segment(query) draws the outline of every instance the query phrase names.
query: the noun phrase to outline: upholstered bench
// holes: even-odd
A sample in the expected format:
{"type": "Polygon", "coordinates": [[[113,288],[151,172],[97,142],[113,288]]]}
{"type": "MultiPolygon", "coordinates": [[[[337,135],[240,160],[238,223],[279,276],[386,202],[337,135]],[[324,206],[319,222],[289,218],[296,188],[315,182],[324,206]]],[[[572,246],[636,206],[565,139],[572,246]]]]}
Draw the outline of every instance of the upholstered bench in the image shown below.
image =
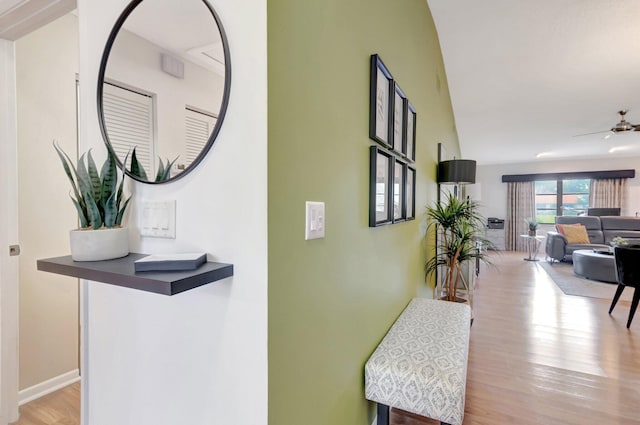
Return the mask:
{"type": "Polygon", "coordinates": [[[444,301],[414,298],[398,318],[365,365],[365,395],[367,399],[378,403],[378,425],[388,425],[389,408],[393,407],[423,416],[441,421],[442,424],[461,425],[464,417],[466,379],[470,324],[470,309],[468,305],[444,301]]]}

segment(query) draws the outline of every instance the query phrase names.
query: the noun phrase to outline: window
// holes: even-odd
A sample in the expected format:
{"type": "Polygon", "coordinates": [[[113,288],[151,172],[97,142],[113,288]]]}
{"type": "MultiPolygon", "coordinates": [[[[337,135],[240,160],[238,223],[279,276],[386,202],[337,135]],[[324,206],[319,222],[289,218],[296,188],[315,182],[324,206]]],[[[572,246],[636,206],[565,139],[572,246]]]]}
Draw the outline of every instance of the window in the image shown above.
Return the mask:
{"type": "Polygon", "coordinates": [[[214,114],[208,113],[188,107],[185,107],[185,125],[186,133],[185,137],[186,143],[186,162],[185,166],[189,166],[203,150],[210,137],[217,120],[214,114]]]}
{"type": "Polygon", "coordinates": [[[103,111],[106,126],[109,130],[109,141],[118,158],[123,159],[129,154],[132,146],[136,146],[136,157],[149,176],[155,176],[155,170],[152,163],[154,151],[154,105],[153,98],[149,95],[135,91],[110,83],[105,83],[103,89],[103,111]]]}
{"type": "Polygon", "coordinates": [[[589,204],[589,195],[590,179],[569,179],[565,180],[535,181],[535,197],[536,217],[537,223],[548,224],[555,224],[555,216],[567,215],[566,216],[585,215],[589,204]]]}

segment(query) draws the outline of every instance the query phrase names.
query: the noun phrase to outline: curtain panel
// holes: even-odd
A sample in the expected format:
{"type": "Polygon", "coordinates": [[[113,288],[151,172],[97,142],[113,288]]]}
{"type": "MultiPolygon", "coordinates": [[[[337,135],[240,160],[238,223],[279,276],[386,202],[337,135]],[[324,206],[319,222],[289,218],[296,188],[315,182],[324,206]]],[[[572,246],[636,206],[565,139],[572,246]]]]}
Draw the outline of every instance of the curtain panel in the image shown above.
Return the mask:
{"type": "Polygon", "coordinates": [[[590,184],[589,207],[606,208],[615,208],[620,207],[623,215],[625,215],[624,210],[626,203],[626,196],[627,192],[626,188],[627,184],[627,179],[623,178],[618,178],[614,179],[591,179],[590,184]]]}
{"type": "Polygon", "coordinates": [[[528,229],[525,219],[535,217],[535,182],[530,181],[528,182],[512,182],[508,183],[507,204],[507,216],[505,222],[505,246],[506,250],[521,251],[527,251],[527,239],[519,236],[527,233],[528,229]]]}

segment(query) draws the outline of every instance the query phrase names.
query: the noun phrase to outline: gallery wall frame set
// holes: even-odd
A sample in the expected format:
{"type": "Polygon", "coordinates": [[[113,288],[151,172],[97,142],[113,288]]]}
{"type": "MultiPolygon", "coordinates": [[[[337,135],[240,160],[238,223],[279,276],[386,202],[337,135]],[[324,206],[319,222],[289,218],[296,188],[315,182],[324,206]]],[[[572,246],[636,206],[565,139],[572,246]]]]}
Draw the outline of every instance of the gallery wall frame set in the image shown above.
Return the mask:
{"type": "Polygon", "coordinates": [[[370,147],[370,161],[369,226],[373,227],[411,220],[415,219],[415,194],[416,170],[408,162],[389,151],[374,145],[370,147]]]}
{"type": "Polygon", "coordinates": [[[374,53],[371,57],[370,70],[370,112],[369,137],[380,145],[370,146],[370,169],[369,226],[374,227],[411,220],[415,219],[415,197],[416,169],[411,164],[415,162],[416,113],[415,109],[388,69],[378,55],[374,53]]]}
{"type": "Polygon", "coordinates": [[[370,112],[369,137],[385,148],[404,158],[408,163],[413,163],[415,159],[416,111],[409,100],[379,56],[375,54],[371,56],[370,73],[370,112]]]}

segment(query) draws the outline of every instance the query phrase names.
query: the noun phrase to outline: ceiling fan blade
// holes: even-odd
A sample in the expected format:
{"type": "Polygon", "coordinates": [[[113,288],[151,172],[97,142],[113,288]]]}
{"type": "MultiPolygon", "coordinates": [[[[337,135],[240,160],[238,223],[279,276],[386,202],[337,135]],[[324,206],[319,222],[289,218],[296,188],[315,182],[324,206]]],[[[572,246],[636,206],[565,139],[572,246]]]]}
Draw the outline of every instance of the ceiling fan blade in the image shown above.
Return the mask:
{"type": "MultiPolygon", "coordinates": [[[[609,133],[612,131],[610,130],[606,130],[602,131],[588,133],[580,134],[572,136],[573,137],[579,137],[584,136],[598,134],[609,133]]],[[[640,131],[640,128],[637,130],[640,131]]]]}

